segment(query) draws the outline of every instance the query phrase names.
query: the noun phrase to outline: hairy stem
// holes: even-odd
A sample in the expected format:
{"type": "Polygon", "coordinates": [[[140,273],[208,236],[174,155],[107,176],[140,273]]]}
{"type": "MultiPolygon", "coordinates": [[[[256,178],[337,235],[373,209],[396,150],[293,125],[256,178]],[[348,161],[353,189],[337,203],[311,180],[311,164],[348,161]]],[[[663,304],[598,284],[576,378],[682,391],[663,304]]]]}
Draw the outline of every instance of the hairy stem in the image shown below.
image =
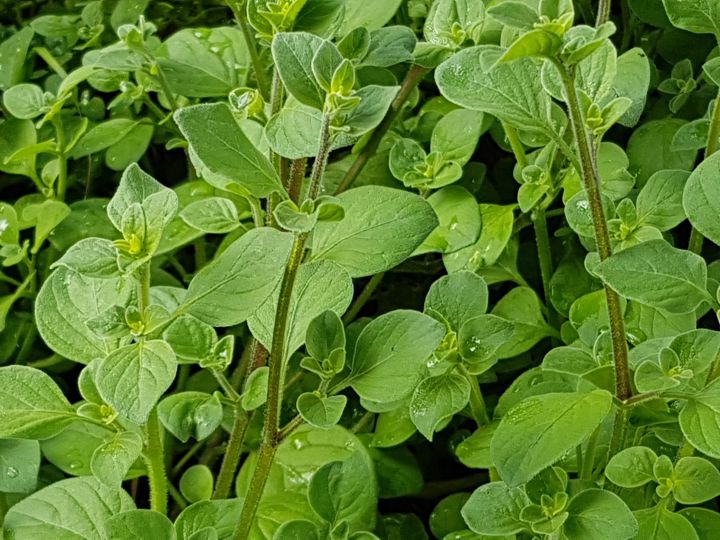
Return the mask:
{"type": "MultiPolygon", "coordinates": [[[[601,262],[611,256],[612,252],[601,196],[600,180],[591,149],[590,139],[584,123],[573,75],[561,63],[555,64],[560,72],[572,127],[580,161],[580,173],[590,206],[598,252],[601,262]]],[[[628,362],[628,352],[622,311],[618,294],[606,285],[605,289],[612,341],[615,373],[615,392],[618,399],[625,402],[631,395],[631,389],[628,362]]]]}
{"type": "Polygon", "coordinates": [[[599,0],[597,16],[595,25],[596,27],[600,26],[609,20],[612,0],[599,0]]]}
{"type": "Polygon", "coordinates": [[[375,129],[361,152],[356,158],[348,170],[334,193],[338,194],[350,188],[365,166],[370,158],[374,156],[382,139],[393,123],[402,107],[412,92],[418,85],[422,79],[430,70],[417,65],[412,65],[408,71],[398,93],[382,121],[375,129]]]}
{"type": "MultiPolygon", "coordinates": [[[[288,316],[294,284],[303,256],[307,234],[301,234],[296,236],[290,256],[282,279],[274,323],[269,363],[268,389],[262,440],[258,453],[258,457],[239,520],[233,534],[234,540],[244,540],[248,537],[251,526],[266,483],[277,447],[281,441],[280,420],[280,407],[282,403],[284,365],[285,363],[288,316]]],[[[313,166],[309,191],[309,197],[313,199],[317,196],[329,155],[330,143],[330,117],[326,113],[322,120],[318,155],[313,166]]]]}
{"type": "Polygon", "coordinates": [[[146,426],[147,441],[145,455],[145,461],[147,469],[150,486],[150,504],[151,510],[164,514],[167,512],[168,492],[162,436],[162,429],[159,422],[156,409],[152,410],[146,426]]]}
{"type": "MultiPolygon", "coordinates": [[[[713,113],[711,118],[704,158],[706,159],[715,153],[718,149],[718,139],[720,139],[720,89],[713,105],[713,113]]],[[[697,254],[701,253],[704,241],[703,235],[692,226],[688,249],[697,254]]]]}
{"type": "Polygon", "coordinates": [[[221,467],[213,495],[213,499],[224,499],[228,497],[230,493],[242,452],[243,445],[249,422],[249,414],[236,404],[234,422],[229,441],[225,451],[221,467]]]}
{"type": "Polygon", "coordinates": [[[470,384],[470,402],[469,400],[470,411],[478,427],[489,424],[490,423],[490,419],[477,377],[477,376],[471,374],[463,367],[460,369],[470,384]]]}
{"type": "Polygon", "coordinates": [[[278,443],[280,416],[280,407],[282,399],[282,377],[286,343],[288,315],[293,287],[302,258],[306,236],[300,234],[296,239],[282,280],[274,324],[269,364],[268,392],[263,430],[263,436],[252,478],[248,489],[240,518],[233,535],[234,540],[243,540],[247,538],[261,497],[267,480],[278,443]]]}
{"type": "Polygon", "coordinates": [[[552,254],[546,216],[544,208],[540,205],[532,212],[531,218],[534,227],[538,257],[543,287],[544,298],[547,309],[549,324],[558,331],[560,326],[557,312],[551,302],[550,289],[550,283],[553,272],[552,254]]]}
{"type": "Polygon", "coordinates": [[[59,201],[64,201],[67,188],[67,156],[65,151],[66,143],[64,128],[59,115],[53,120],[57,142],[56,144],[58,153],[57,157],[58,163],[58,171],[57,186],[55,192],[55,198],[59,201]]]}
{"type": "Polygon", "coordinates": [[[373,275],[359,295],[353,302],[347,312],[342,316],[343,323],[348,324],[356,318],[362,308],[372,296],[372,295],[380,284],[386,273],[382,272],[381,273],[373,275]]]}
{"type": "Polygon", "coordinates": [[[326,113],[322,117],[319,139],[319,143],[318,152],[313,165],[308,193],[308,198],[313,200],[316,199],[320,191],[321,185],[328,159],[330,150],[330,127],[331,119],[330,115],[326,113]]]}
{"type": "Polygon", "coordinates": [[[257,45],[240,2],[228,1],[227,3],[231,10],[243,34],[243,37],[249,53],[255,76],[258,89],[265,100],[270,98],[269,88],[267,78],[258,52],[257,45]]]}

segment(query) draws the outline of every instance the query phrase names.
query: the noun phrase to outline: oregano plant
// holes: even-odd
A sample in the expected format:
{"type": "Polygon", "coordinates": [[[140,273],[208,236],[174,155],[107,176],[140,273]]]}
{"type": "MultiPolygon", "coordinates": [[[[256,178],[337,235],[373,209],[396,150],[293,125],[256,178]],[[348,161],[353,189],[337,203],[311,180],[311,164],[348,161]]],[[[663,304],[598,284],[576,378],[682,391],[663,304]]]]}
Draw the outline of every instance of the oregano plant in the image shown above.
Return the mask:
{"type": "Polygon", "coordinates": [[[720,529],[720,223],[720,50],[720,5],[708,0],[270,0],[208,1],[49,0],[18,3],[0,13],[0,510],[3,538],[206,540],[382,539],[715,540],[720,529]]]}

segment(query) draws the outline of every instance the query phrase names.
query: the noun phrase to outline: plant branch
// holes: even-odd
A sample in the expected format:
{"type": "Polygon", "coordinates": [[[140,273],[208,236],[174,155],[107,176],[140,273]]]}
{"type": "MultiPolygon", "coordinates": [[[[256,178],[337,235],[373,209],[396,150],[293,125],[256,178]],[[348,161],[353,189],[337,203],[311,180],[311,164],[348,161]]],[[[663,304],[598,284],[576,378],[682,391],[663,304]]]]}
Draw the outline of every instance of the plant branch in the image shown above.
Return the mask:
{"type": "MultiPolygon", "coordinates": [[[[718,150],[718,141],[720,138],[720,90],[719,90],[713,106],[713,112],[710,123],[704,159],[708,158],[718,150]]],[[[688,250],[697,254],[701,253],[704,241],[703,235],[694,227],[692,227],[688,250]]]]}
{"type": "Polygon", "coordinates": [[[381,271],[381,273],[373,275],[356,299],[353,302],[347,312],[343,315],[342,320],[344,324],[348,324],[356,318],[362,308],[372,296],[384,277],[385,273],[381,271]]]}
{"type": "Polygon", "coordinates": [[[231,10],[243,34],[243,37],[249,53],[255,76],[258,89],[265,100],[270,99],[270,93],[267,79],[258,51],[257,44],[249,25],[247,19],[239,2],[228,0],[227,3],[231,10]]]}
{"type": "Polygon", "coordinates": [[[147,441],[146,445],[145,460],[150,486],[150,505],[152,510],[164,514],[167,512],[168,492],[162,436],[162,429],[158,417],[156,408],[154,408],[150,415],[146,427],[147,441]]]}
{"type": "Polygon", "coordinates": [[[230,493],[242,452],[243,445],[249,422],[249,414],[238,405],[236,405],[234,422],[226,450],[225,451],[212,499],[224,499],[228,497],[230,493]]]}
{"type": "Polygon", "coordinates": [[[608,21],[610,17],[611,7],[612,0],[599,0],[599,4],[595,26],[598,27],[608,21]]]}
{"type": "MultiPolygon", "coordinates": [[[[585,125],[574,80],[574,75],[560,62],[555,63],[561,75],[571,123],[580,160],[581,176],[590,206],[598,252],[601,262],[612,256],[612,251],[601,196],[600,180],[592,153],[590,140],[585,125]]],[[[614,358],[616,397],[623,402],[632,395],[629,372],[627,343],[624,326],[624,322],[619,295],[605,284],[605,291],[609,316],[614,358]]]]}
{"type": "Polygon", "coordinates": [[[269,363],[268,391],[262,440],[252,479],[249,486],[241,514],[233,535],[234,540],[243,540],[247,538],[266,483],[278,444],[280,409],[282,398],[282,378],[285,356],[288,316],[293,287],[302,258],[306,235],[297,235],[281,284],[273,331],[273,335],[269,363]]]}
{"type": "Polygon", "coordinates": [[[430,70],[424,67],[416,65],[412,65],[409,69],[402,83],[399,91],[382,121],[375,129],[361,152],[357,156],[340,183],[334,194],[339,194],[351,187],[367,163],[375,154],[379,146],[382,139],[392,125],[407,99],[423,78],[430,70]]]}

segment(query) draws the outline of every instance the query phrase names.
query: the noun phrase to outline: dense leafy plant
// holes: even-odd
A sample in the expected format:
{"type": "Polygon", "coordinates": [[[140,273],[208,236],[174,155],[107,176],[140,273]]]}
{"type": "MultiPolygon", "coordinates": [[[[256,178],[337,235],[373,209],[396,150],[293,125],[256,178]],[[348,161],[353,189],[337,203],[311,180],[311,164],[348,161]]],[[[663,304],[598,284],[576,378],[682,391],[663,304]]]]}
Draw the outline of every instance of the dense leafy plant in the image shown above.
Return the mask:
{"type": "Polygon", "coordinates": [[[152,2],[145,0],[21,2],[2,15],[0,158],[0,505],[4,537],[18,539],[423,539],[714,539],[720,526],[720,378],[720,270],[717,246],[720,242],[720,55],[720,4],[705,0],[548,0],[271,0],[152,2]]]}

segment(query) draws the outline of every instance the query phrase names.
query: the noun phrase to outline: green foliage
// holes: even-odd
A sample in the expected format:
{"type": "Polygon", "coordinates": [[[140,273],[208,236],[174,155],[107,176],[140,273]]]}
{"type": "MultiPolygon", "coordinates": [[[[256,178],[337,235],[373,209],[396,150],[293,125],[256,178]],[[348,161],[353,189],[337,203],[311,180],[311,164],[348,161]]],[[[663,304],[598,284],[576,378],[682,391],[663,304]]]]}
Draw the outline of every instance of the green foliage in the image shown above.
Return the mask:
{"type": "Polygon", "coordinates": [[[205,2],[96,1],[19,3],[0,15],[0,536],[11,538],[214,540],[531,539],[715,539],[720,522],[716,501],[720,494],[720,281],[717,171],[720,140],[720,7],[712,0],[629,0],[622,5],[560,0],[250,0],[205,2]]]}

